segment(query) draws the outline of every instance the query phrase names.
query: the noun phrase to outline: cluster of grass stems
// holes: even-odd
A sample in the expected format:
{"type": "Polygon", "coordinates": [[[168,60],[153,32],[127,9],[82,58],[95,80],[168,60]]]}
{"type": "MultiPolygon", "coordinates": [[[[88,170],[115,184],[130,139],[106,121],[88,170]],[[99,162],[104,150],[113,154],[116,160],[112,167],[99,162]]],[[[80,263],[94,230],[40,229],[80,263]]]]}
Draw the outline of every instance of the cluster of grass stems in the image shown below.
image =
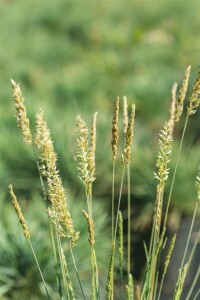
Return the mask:
{"type": "MultiPolygon", "coordinates": [[[[160,300],[163,285],[173,250],[175,246],[176,233],[169,242],[166,235],[166,230],[169,208],[184,138],[188,122],[197,109],[200,103],[199,95],[200,89],[200,72],[198,72],[191,94],[187,97],[187,92],[190,73],[190,65],[186,70],[179,92],[177,94],[177,82],[172,86],[169,119],[160,132],[155,176],[157,183],[151,237],[149,245],[144,244],[144,249],[146,256],[146,267],[142,283],[138,285],[134,285],[131,269],[131,177],[130,166],[132,159],[132,146],[134,138],[135,104],[131,104],[129,114],[126,96],[123,100],[123,126],[124,146],[122,154],[118,155],[118,144],[120,133],[118,128],[120,107],[120,101],[117,97],[114,104],[114,112],[112,124],[112,155],[113,167],[111,204],[112,208],[112,234],[110,248],[110,262],[108,268],[106,291],[100,294],[98,268],[95,250],[95,233],[92,208],[93,204],[93,183],[95,179],[96,124],[97,113],[94,114],[90,133],[81,115],[77,116],[76,123],[76,130],[77,138],[74,159],[79,178],[85,191],[86,207],[82,212],[88,229],[88,240],[91,251],[91,300],[102,299],[112,300],[116,297],[114,288],[115,278],[115,269],[119,269],[121,281],[120,299],[155,300],[160,300]],[[173,144],[173,133],[175,125],[179,120],[184,110],[184,102],[188,97],[186,116],[175,167],[172,177],[170,192],[165,203],[164,200],[165,185],[170,173],[170,157],[173,144]],[[127,203],[128,215],[127,238],[127,255],[124,255],[123,236],[123,215],[120,210],[123,188],[125,180],[127,188],[127,203]],[[115,186],[115,169],[118,156],[122,166],[121,182],[120,187],[115,186]],[[163,270],[159,267],[159,263],[165,247],[168,248],[163,270]],[[115,260],[117,252],[119,256],[119,266],[116,266],[115,260]],[[117,208],[113,201],[118,194],[117,208]],[[160,282],[157,281],[160,276],[160,282]]],[[[74,229],[73,221],[67,203],[67,198],[57,166],[57,158],[50,132],[41,111],[37,114],[36,119],[35,134],[31,132],[20,86],[11,80],[14,92],[13,96],[16,108],[17,124],[23,136],[24,141],[32,147],[35,157],[40,179],[43,196],[46,206],[55,265],[55,271],[57,276],[58,294],[60,299],[77,299],[69,273],[66,257],[70,252],[79,283],[82,299],[86,299],[84,292],[84,282],[80,278],[73,251],[79,239],[79,232],[74,229]],[[68,248],[65,253],[62,242],[67,240],[68,248]]],[[[177,271],[177,279],[173,294],[173,300],[180,299],[183,291],[185,279],[191,263],[200,235],[199,230],[188,260],[186,259],[192,231],[200,201],[200,168],[197,172],[196,183],[197,199],[180,267],[177,271]]],[[[44,277],[31,241],[31,235],[27,226],[11,184],[9,186],[9,192],[24,232],[24,236],[28,241],[42,279],[47,298],[51,299],[44,277]]],[[[197,271],[186,299],[190,299],[200,275],[200,266],[197,271]]],[[[200,293],[200,288],[192,298],[197,300],[200,293]]]]}

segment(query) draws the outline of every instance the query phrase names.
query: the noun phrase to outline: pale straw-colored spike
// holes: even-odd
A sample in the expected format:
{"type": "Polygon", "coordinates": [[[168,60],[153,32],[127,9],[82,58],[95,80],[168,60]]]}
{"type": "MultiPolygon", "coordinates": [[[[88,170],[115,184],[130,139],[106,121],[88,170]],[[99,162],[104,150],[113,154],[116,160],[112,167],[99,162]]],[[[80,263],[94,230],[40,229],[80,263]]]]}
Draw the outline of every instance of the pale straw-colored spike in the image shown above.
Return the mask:
{"type": "Polygon", "coordinates": [[[177,102],[176,103],[175,120],[175,122],[177,122],[179,121],[183,111],[183,106],[186,95],[187,92],[189,79],[191,66],[189,65],[185,72],[181,88],[180,89],[177,102]]]}
{"type": "Polygon", "coordinates": [[[113,156],[113,161],[116,160],[117,154],[117,146],[119,137],[118,128],[119,109],[119,97],[117,97],[114,104],[114,112],[112,124],[112,141],[111,141],[113,156]]]}
{"type": "Polygon", "coordinates": [[[87,221],[88,227],[89,238],[88,240],[91,246],[94,246],[95,242],[94,228],[94,224],[93,220],[87,213],[87,212],[82,209],[82,212],[87,221]]]}
{"type": "Polygon", "coordinates": [[[128,111],[127,98],[125,95],[123,98],[123,130],[124,134],[126,134],[128,125],[128,111]]]}
{"type": "Polygon", "coordinates": [[[133,140],[134,133],[134,129],[135,111],[135,104],[132,104],[131,108],[131,112],[129,118],[128,127],[127,125],[127,130],[125,138],[125,144],[123,153],[121,157],[122,158],[122,162],[125,166],[126,165],[130,164],[131,160],[131,147],[133,140]]]}
{"type": "Polygon", "coordinates": [[[189,105],[187,109],[188,109],[188,114],[191,115],[195,114],[195,113],[197,109],[200,104],[200,96],[199,98],[200,90],[200,71],[199,69],[197,76],[195,80],[195,84],[194,82],[192,93],[189,100],[189,105]]]}
{"type": "Polygon", "coordinates": [[[93,172],[91,172],[90,165],[93,160],[90,149],[88,145],[88,129],[85,122],[79,114],[76,119],[76,128],[75,132],[79,135],[76,141],[76,146],[75,150],[74,159],[78,172],[78,176],[83,185],[87,188],[89,188],[91,182],[95,180],[93,172]]]}
{"type": "Polygon", "coordinates": [[[16,115],[17,123],[18,127],[22,133],[23,137],[25,143],[30,144],[32,143],[32,135],[30,129],[29,123],[29,119],[27,117],[26,108],[24,104],[24,98],[23,98],[19,84],[15,84],[17,83],[15,81],[11,79],[11,83],[13,88],[13,96],[17,113],[16,115]]]}
{"type": "Polygon", "coordinates": [[[171,137],[173,135],[174,125],[175,112],[176,108],[175,109],[176,105],[176,98],[177,86],[178,86],[177,82],[175,82],[172,87],[171,92],[170,108],[169,111],[169,119],[168,124],[171,137]]]}
{"type": "Polygon", "coordinates": [[[45,167],[48,172],[52,172],[57,169],[56,168],[57,156],[54,150],[53,142],[51,136],[50,131],[48,127],[46,122],[43,117],[43,112],[41,109],[38,114],[36,116],[36,131],[34,141],[34,143],[38,151],[40,160],[42,164],[45,164],[45,167]]]}
{"type": "Polygon", "coordinates": [[[168,177],[169,171],[168,165],[170,161],[171,150],[172,144],[172,139],[170,133],[169,127],[167,123],[166,123],[161,131],[159,135],[159,145],[157,159],[156,163],[157,171],[154,175],[155,178],[158,179],[161,184],[167,181],[168,177]]]}
{"type": "Polygon", "coordinates": [[[92,176],[94,177],[95,169],[95,161],[96,145],[96,124],[97,116],[97,112],[95,112],[93,116],[92,124],[91,129],[91,137],[90,150],[89,148],[90,153],[89,168],[89,170],[92,176]]]}
{"type": "Polygon", "coordinates": [[[9,188],[9,193],[11,197],[13,205],[14,205],[15,210],[17,214],[22,227],[24,233],[24,237],[29,240],[30,240],[30,234],[27,226],[26,223],[25,219],[21,211],[21,209],[18,202],[16,197],[14,193],[12,185],[11,184],[7,187],[9,188]]]}

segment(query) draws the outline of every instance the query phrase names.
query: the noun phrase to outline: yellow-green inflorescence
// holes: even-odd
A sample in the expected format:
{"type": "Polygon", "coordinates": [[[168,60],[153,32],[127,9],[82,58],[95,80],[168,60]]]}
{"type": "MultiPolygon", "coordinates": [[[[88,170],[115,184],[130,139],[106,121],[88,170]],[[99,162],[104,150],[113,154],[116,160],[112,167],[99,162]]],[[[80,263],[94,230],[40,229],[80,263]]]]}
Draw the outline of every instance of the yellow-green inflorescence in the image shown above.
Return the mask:
{"type": "Polygon", "coordinates": [[[74,231],[73,222],[69,209],[67,205],[67,200],[65,191],[63,187],[62,181],[57,168],[57,156],[54,149],[52,140],[51,135],[46,123],[43,118],[43,113],[41,110],[36,117],[36,131],[34,143],[39,155],[39,162],[43,169],[43,175],[45,176],[47,183],[47,195],[49,200],[51,204],[48,208],[47,211],[51,222],[55,224],[59,233],[60,237],[64,237],[68,238],[71,246],[75,245],[79,237],[79,232],[74,231]]]}

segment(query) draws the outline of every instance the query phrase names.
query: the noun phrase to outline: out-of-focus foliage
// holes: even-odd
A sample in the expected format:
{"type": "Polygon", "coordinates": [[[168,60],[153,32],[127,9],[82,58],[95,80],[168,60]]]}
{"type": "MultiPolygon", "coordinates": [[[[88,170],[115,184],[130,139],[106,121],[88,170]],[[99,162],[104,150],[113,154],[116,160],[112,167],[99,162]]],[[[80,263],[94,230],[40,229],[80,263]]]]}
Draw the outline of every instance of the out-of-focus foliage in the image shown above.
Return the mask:
{"type": "MultiPolygon", "coordinates": [[[[35,114],[40,107],[44,108],[45,115],[56,141],[56,149],[59,154],[63,174],[73,187],[77,184],[77,179],[72,159],[72,155],[74,139],[73,134],[76,114],[81,112],[90,123],[93,111],[98,111],[98,136],[97,163],[98,180],[96,184],[96,193],[103,195],[110,193],[110,180],[105,184],[102,180],[105,172],[110,179],[111,165],[110,134],[110,126],[113,98],[127,94],[128,100],[136,102],[136,123],[134,165],[133,173],[134,183],[132,190],[136,197],[142,198],[143,203],[153,199],[154,181],[151,177],[155,167],[152,162],[155,155],[158,131],[168,117],[168,110],[171,86],[176,79],[180,84],[185,68],[192,64],[192,81],[197,70],[198,59],[200,52],[198,40],[198,0],[184,2],[178,0],[150,1],[141,0],[129,1],[47,1],[10,1],[2,0],[0,6],[1,40],[2,49],[0,57],[1,81],[1,97],[0,120],[1,124],[0,165],[1,183],[4,189],[14,177],[17,182],[17,187],[26,191],[37,188],[36,174],[31,153],[19,138],[14,117],[10,77],[20,83],[25,97],[27,108],[33,127],[35,114]]],[[[180,173],[180,177],[192,185],[194,176],[187,177],[196,164],[192,160],[180,173]]],[[[192,143],[197,140],[198,113],[193,119],[193,125],[189,130],[192,143]]],[[[183,210],[186,206],[185,201],[191,201],[189,188],[182,201],[175,197],[173,199],[183,210]]],[[[178,125],[176,136],[180,135],[180,125],[178,125]]],[[[176,190],[175,195],[181,194],[181,190],[176,190]]],[[[185,150],[186,157],[190,149],[185,150]]]]}

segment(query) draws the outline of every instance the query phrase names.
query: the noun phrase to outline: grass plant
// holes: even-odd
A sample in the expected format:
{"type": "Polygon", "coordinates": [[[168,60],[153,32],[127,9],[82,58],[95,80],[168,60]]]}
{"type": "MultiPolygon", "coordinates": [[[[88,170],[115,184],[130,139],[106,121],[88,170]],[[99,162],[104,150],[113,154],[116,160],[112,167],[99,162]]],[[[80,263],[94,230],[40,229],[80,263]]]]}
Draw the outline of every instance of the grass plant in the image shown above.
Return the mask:
{"type": "MultiPolygon", "coordinates": [[[[58,158],[55,150],[50,131],[41,111],[36,115],[35,133],[32,132],[20,86],[15,81],[11,81],[14,92],[13,96],[16,109],[17,124],[22,134],[25,143],[32,146],[38,168],[41,185],[49,226],[52,250],[55,262],[55,274],[57,274],[57,289],[59,298],[71,300],[79,299],[68,267],[67,258],[71,256],[79,285],[79,291],[82,299],[90,299],[94,300],[105,299],[109,300],[118,299],[157,300],[161,299],[163,285],[175,244],[176,235],[174,235],[168,247],[168,253],[164,260],[164,269],[161,271],[160,262],[164,249],[168,242],[166,233],[169,207],[174,186],[180,158],[187,126],[191,116],[195,114],[200,104],[200,71],[194,83],[187,107],[186,117],[170,188],[167,202],[165,205],[165,189],[170,173],[170,162],[174,136],[175,124],[180,118],[184,110],[184,104],[187,98],[187,91],[189,83],[190,65],[186,70],[181,88],[176,98],[177,83],[173,85],[171,99],[170,116],[159,135],[155,177],[157,181],[153,219],[150,243],[143,248],[146,254],[146,268],[140,285],[134,285],[131,263],[136,257],[131,258],[131,225],[132,221],[131,214],[131,204],[132,198],[131,189],[132,181],[130,165],[134,158],[132,151],[133,138],[135,134],[135,104],[131,105],[129,117],[127,111],[127,100],[125,96],[123,104],[123,136],[120,131],[118,125],[120,118],[120,98],[116,99],[114,106],[114,113],[112,125],[112,158],[113,164],[111,208],[111,227],[110,260],[108,267],[106,288],[100,290],[100,276],[95,248],[95,243],[98,238],[95,233],[95,219],[92,211],[96,204],[93,200],[94,189],[93,184],[96,178],[96,164],[95,160],[96,144],[96,128],[97,112],[93,116],[90,137],[88,128],[82,117],[78,115],[76,121],[76,132],[77,136],[74,157],[74,161],[78,172],[78,176],[84,188],[86,206],[82,211],[85,218],[89,236],[88,240],[90,249],[91,278],[90,295],[86,297],[84,282],[79,273],[79,265],[77,265],[76,258],[74,254],[74,249],[79,242],[80,233],[75,229],[73,217],[70,210],[68,195],[63,184],[57,162],[58,158]],[[123,215],[120,211],[123,190],[127,179],[127,257],[124,256],[123,247],[123,215]],[[121,156],[122,173],[120,187],[115,186],[115,177],[118,148],[122,138],[124,135],[124,145],[121,156]],[[115,289],[117,269],[120,273],[120,296],[118,297],[115,289]],[[115,259],[118,237],[119,245],[120,263],[118,268],[115,259]],[[118,192],[118,199],[117,206],[114,205],[114,199],[118,192]],[[126,269],[122,262],[126,261],[126,269]]],[[[197,235],[192,249],[187,260],[188,247],[199,206],[200,196],[200,175],[198,170],[196,181],[197,199],[182,259],[173,293],[173,300],[180,300],[183,292],[185,280],[200,237],[200,230],[197,235]]],[[[28,240],[46,292],[47,298],[52,299],[30,239],[30,234],[24,218],[11,185],[9,185],[9,192],[23,230],[25,238],[28,240]]],[[[199,273],[198,268],[186,300],[189,300],[198,281],[199,273]]],[[[194,298],[198,298],[198,290],[194,298]]]]}

